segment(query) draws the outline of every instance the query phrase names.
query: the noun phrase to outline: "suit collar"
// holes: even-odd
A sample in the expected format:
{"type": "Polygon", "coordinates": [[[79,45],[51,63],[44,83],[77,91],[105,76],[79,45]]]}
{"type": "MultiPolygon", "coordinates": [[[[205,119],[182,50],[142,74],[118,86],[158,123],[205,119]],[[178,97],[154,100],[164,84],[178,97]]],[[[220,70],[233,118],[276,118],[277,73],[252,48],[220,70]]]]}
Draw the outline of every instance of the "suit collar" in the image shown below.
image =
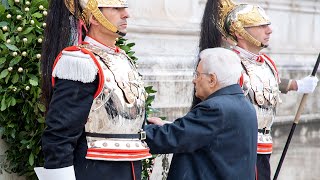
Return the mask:
{"type": "Polygon", "coordinates": [[[208,96],[206,99],[206,100],[217,96],[226,95],[239,94],[243,94],[243,92],[240,86],[238,85],[240,84],[235,84],[222,88],[208,96]]]}

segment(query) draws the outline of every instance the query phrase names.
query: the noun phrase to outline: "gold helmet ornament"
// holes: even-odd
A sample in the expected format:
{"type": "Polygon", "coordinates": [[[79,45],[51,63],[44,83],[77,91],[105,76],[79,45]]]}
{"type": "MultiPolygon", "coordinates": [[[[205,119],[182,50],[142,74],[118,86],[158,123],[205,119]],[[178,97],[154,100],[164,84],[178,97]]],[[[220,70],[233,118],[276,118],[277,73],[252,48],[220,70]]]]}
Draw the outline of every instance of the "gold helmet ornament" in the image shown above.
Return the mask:
{"type": "Polygon", "coordinates": [[[106,7],[125,8],[129,7],[128,6],[127,0],[79,0],[80,5],[82,9],[82,11],[75,11],[75,5],[74,0],[64,0],[65,2],[66,7],[68,8],[70,12],[85,23],[86,27],[90,26],[89,20],[91,15],[93,15],[97,20],[102,25],[109,30],[120,35],[120,36],[124,36],[125,34],[119,31],[115,25],[114,25],[108,20],[106,18],[102,13],[99,8],[106,7]]]}
{"type": "Polygon", "coordinates": [[[257,40],[248,33],[244,28],[265,25],[270,25],[271,23],[268,17],[265,12],[260,6],[247,4],[237,4],[230,0],[220,0],[219,15],[218,27],[223,35],[228,38],[229,38],[237,43],[237,39],[235,35],[236,31],[238,33],[248,41],[253,44],[260,47],[267,47],[263,43],[257,40]]]}

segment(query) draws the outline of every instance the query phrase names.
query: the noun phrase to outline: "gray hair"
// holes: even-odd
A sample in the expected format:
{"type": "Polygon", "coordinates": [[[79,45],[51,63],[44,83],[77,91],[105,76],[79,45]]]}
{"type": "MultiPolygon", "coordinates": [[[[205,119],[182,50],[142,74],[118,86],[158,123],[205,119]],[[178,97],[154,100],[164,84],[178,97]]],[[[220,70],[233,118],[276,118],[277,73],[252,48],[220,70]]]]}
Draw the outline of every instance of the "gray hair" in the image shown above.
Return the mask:
{"type": "Polygon", "coordinates": [[[243,69],[241,65],[241,61],[238,55],[234,52],[230,50],[223,48],[217,47],[219,48],[212,48],[206,49],[200,52],[200,58],[202,62],[202,65],[204,73],[215,73],[217,77],[218,81],[222,88],[237,83],[242,73],[243,69]]]}

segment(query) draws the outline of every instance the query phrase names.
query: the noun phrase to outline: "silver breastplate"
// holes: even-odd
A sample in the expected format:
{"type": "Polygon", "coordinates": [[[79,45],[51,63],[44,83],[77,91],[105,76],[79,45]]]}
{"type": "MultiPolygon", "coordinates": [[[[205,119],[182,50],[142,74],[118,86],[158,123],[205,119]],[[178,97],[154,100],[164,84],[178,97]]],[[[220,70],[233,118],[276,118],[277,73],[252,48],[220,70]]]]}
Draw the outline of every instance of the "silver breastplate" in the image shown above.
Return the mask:
{"type": "Polygon", "coordinates": [[[99,96],[95,98],[89,115],[89,119],[86,125],[86,132],[94,131],[107,134],[131,134],[138,133],[142,126],[145,116],[145,101],[146,95],[141,78],[135,68],[124,54],[120,53],[112,54],[93,47],[90,49],[100,57],[99,63],[103,70],[105,80],[103,89],[99,96]]]}
{"type": "Polygon", "coordinates": [[[124,135],[137,135],[141,129],[145,118],[145,106],[146,94],[141,77],[132,63],[124,53],[116,53],[112,51],[109,52],[90,45],[84,46],[96,55],[104,75],[104,84],[101,93],[94,99],[85,128],[87,135],[88,148],[87,159],[110,160],[137,160],[144,159],[151,156],[149,153],[146,143],[137,138],[130,138],[124,135]],[[87,134],[92,134],[105,135],[100,137],[87,134]],[[140,156],[136,155],[140,152],[140,156]]]}
{"type": "Polygon", "coordinates": [[[261,129],[265,128],[270,129],[275,116],[276,109],[276,105],[279,103],[280,99],[279,94],[280,94],[277,77],[275,77],[274,70],[271,64],[269,64],[266,59],[263,63],[252,61],[242,57],[241,60],[243,66],[246,72],[244,75],[244,80],[243,89],[245,94],[253,104],[256,110],[258,121],[258,128],[261,129]]]}

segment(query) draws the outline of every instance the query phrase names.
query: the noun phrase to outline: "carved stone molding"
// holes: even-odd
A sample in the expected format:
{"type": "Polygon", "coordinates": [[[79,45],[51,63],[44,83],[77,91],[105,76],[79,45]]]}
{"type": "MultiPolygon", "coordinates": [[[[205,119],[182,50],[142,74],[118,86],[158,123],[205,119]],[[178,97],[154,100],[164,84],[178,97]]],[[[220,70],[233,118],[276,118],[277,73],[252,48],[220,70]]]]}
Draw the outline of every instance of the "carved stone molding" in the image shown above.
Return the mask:
{"type": "Polygon", "coordinates": [[[257,4],[268,10],[268,9],[272,10],[287,11],[294,12],[305,13],[320,14],[320,5],[319,1],[315,0],[271,0],[265,1],[267,0],[234,0],[234,2],[245,3],[250,3],[257,4]]]}
{"type": "MultiPolygon", "coordinates": [[[[320,5],[319,1],[315,0],[266,0],[233,0],[234,2],[239,3],[248,3],[257,4],[267,9],[277,10],[292,11],[307,13],[311,13],[320,14],[320,5]]],[[[203,5],[208,1],[206,0],[199,0],[199,4],[203,4],[203,5]]]]}

